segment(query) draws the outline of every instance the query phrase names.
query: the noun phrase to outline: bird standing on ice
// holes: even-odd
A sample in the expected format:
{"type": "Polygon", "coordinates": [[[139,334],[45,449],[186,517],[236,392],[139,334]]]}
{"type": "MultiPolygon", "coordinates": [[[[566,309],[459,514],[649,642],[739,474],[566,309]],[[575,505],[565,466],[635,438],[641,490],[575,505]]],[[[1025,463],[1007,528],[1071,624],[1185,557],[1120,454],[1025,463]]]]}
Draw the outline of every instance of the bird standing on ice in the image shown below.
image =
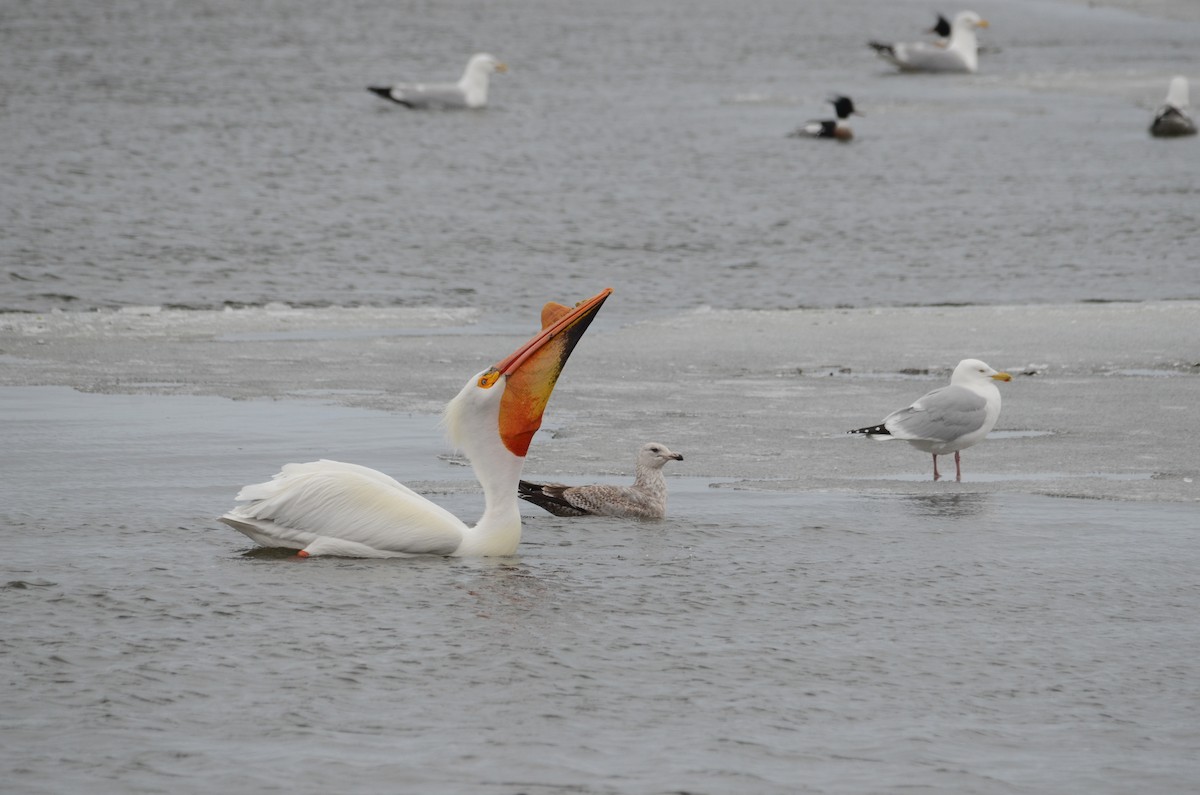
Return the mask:
{"type": "Polygon", "coordinates": [[[247,502],[218,518],[263,546],[297,549],[301,556],[400,557],[423,554],[446,556],[506,556],[515,553],[522,533],[517,489],[526,453],[563,365],[612,289],[607,289],[572,308],[548,302],[542,312],[542,331],[498,364],[473,376],[445,409],[444,420],[451,441],[466,454],[484,490],[485,512],[472,528],[441,507],[380,472],[362,466],[325,460],[302,464],[288,464],[269,482],[244,487],[235,499],[247,502]]]}
{"type": "Polygon", "coordinates": [[[683,461],[683,455],[673,452],[661,443],[647,443],[640,449],[636,461],[635,483],[631,486],[600,485],[570,486],[559,484],[539,484],[521,480],[519,486],[519,496],[557,516],[582,516],[589,515],[644,519],[663,519],[666,512],[667,488],[662,469],[667,462],[673,460],[683,461]]]}
{"type": "Polygon", "coordinates": [[[371,86],[368,90],[382,97],[412,109],[477,109],[487,106],[490,75],[497,72],[507,72],[507,65],[488,53],[478,53],[471,57],[460,80],[456,83],[432,84],[412,83],[398,83],[388,87],[371,86]]]}
{"type": "Polygon", "coordinates": [[[878,55],[896,66],[902,71],[913,72],[954,73],[975,73],[978,65],[978,44],[975,29],[988,27],[988,23],[975,12],[963,11],[956,15],[950,27],[950,34],[944,45],[940,43],[921,42],[888,44],[875,41],[868,42],[878,55]]]}
{"type": "Polygon", "coordinates": [[[900,439],[933,456],[933,480],[941,479],[937,464],[937,456],[953,452],[956,466],[956,481],[961,481],[960,451],[983,440],[997,423],[1001,407],[1001,396],[995,382],[1012,380],[1007,372],[998,372],[978,359],[965,359],[958,364],[952,374],[950,384],[928,393],[909,406],[887,416],[880,424],[847,431],[852,434],[864,434],[873,439],[900,439]]]}

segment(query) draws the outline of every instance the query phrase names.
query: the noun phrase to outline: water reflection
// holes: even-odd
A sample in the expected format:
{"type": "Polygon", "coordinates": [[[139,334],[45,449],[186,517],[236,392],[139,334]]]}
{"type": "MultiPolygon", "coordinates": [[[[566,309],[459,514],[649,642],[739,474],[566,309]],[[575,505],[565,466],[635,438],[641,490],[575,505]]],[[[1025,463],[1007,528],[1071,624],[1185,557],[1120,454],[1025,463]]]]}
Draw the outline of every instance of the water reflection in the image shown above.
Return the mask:
{"type": "Polygon", "coordinates": [[[913,512],[920,516],[940,518],[958,518],[982,515],[988,509],[992,494],[975,492],[977,493],[958,493],[906,495],[903,499],[905,505],[914,508],[913,512]]]}

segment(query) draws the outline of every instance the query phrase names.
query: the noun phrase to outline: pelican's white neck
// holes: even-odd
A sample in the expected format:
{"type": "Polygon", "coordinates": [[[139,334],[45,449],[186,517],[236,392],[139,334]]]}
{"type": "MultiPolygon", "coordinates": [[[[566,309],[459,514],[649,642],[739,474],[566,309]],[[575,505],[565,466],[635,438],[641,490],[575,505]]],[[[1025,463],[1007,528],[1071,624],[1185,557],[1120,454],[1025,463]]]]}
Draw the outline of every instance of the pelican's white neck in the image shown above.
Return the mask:
{"type": "Polygon", "coordinates": [[[521,539],[521,519],[517,494],[524,458],[516,456],[506,448],[499,434],[499,408],[505,385],[503,378],[489,389],[478,388],[476,376],[446,407],[444,421],[450,440],[467,456],[484,491],[485,510],[477,525],[465,529],[463,541],[454,556],[506,556],[514,553],[521,539]]]}

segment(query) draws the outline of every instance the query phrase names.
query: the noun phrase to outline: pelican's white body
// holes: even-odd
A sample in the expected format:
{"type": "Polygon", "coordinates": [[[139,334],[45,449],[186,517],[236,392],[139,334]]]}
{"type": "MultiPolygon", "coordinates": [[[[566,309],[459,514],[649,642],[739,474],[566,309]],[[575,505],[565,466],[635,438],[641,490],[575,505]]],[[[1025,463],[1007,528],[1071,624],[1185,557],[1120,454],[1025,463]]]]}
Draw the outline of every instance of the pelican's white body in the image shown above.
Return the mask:
{"type": "Polygon", "coordinates": [[[467,455],[484,490],[486,510],[476,526],[468,526],[453,514],[381,472],[362,466],[328,460],[287,465],[270,481],[244,487],[235,499],[248,502],[229,511],[219,519],[264,546],[305,550],[310,555],[336,555],[356,557],[400,557],[422,554],[453,556],[506,556],[514,553],[522,537],[517,488],[524,459],[508,451],[497,432],[500,402],[506,386],[503,378],[488,390],[476,386],[482,373],[474,377],[446,407],[445,422],[451,441],[467,455]]]}

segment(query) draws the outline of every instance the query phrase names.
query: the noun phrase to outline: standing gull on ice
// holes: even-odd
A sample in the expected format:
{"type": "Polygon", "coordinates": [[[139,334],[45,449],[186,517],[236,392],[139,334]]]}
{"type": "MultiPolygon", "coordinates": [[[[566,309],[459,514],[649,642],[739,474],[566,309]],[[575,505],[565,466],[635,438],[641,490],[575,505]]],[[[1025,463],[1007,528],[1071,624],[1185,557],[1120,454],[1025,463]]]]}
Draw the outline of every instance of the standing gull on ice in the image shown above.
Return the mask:
{"type": "Polygon", "coordinates": [[[220,520],[264,546],[299,550],[299,556],[332,555],[347,557],[404,557],[423,554],[445,556],[508,556],[515,552],[521,537],[521,519],[517,489],[525,457],[561,369],[611,290],[607,289],[572,308],[554,303],[544,305],[541,331],[501,362],[473,376],[445,409],[444,420],[450,440],[466,454],[484,490],[485,510],[477,525],[469,527],[453,514],[380,472],[362,466],[325,460],[302,464],[288,464],[270,481],[244,487],[235,499],[249,502],[225,513],[220,520]]]}
{"type": "Polygon", "coordinates": [[[400,83],[385,87],[371,86],[368,90],[384,98],[413,109],[474,109],[486,107],[490,75],[495,72],[507,72],[507,66],[492,55],[480,52],[471,57],[461,78],[457,83],[429,84],[416,83],[412,84],[400,83]]]}
{"type": "Polygon", "coordinates": [[[674,453],[661,443],[647,443],[640,449],[636,462],[636,476],[633,486],[594,485],[570,486],[559,484],[539,484],[521,480],[518,496],[558,516],[579,516],[592,515],[642,519],[662,519],[666,514],[667,490],[662,468],[670,460],[683,460],[682,454],[674,453]]]}
{"type": "Polygon", "coordinates": [[[1198,132],[1193,120],[1184,112],[1189,103],[1188,80],[1182,76],[1176,76],[1171,80],[1164,105],[1159,110],[1150,127],[1150,133],[1156,137],[1174,137],[1194,135],[1198,132]]]}
{"type": "Polygon", "coordinates": [[[997,423],[1001,407],[1001,395],[994,381],[1011,381],[1011,376],[1005,372],[998,372],[978,359],[966,359],[959,363],[952,374],[950,384],[928,393],[909,406],[887,416],[880,424],[848,431],[852,434],[864,434],[873,439],[900,439],[933,456],[933,480],[940,480],[937,464],[937,456],[953,452],[956,466],[956,481],[961,481],[960,451],[983,440],[997,423]]]}
{"type": "Polygon", "coordinates": [[[788,135],[791,137],[806,137],[835,139],[844,142],[850,141],[853,137],[853,131],[844,122],[850,114],[859,115],[865,115],[856,110],[852,100],[848,97],[843,95],[837,95],[827,100],[834,105],[837,118],[833,120],[817,120],[809,121],[788,135]]]}
{"type": "Polygon", "coordinates": [[[873,41],[868,43],[881,57],[895,65],[902,71],[919,72],[962,73],[975,73],[978,63],[978,45],[975,30],[989,25],[973,11],[963,11],[956,16],[951,24],[950,35],[945,44],[924,42],[890,44],[873,41]]]}

